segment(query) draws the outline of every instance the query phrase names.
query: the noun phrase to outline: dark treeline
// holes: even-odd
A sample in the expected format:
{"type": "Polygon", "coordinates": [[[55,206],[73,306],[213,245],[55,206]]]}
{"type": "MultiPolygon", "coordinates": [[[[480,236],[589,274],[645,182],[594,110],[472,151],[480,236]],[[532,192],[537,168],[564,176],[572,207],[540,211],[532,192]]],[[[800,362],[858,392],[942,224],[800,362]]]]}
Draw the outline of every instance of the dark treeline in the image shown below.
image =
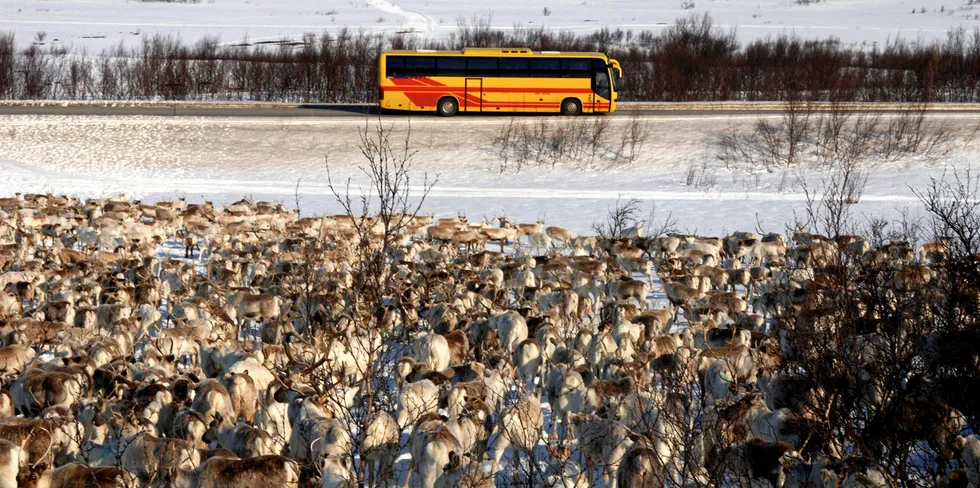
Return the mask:
{"type": "Polygon", "coordinates": [[[843,46],[837,39],[814,41],[785,36],[758,40],[743,45],[736,40],[735,32],[715,28],[708,16],[683,18],[658,33],[605,29],[589,34],[518,28],[505,31],[492,29],[488,20],[461,23],[456,32],[444,39],[423,39],[416,36],[341,32],[335,35],[306,34],[301,40],[273,45],[222,44],[215,38],[206,38],[189,45],[177,38],[159,35],[144,38],[138,46],[119,46],[96,53],[44,46],[41,42],[16,50],[13,33],[0,33],[0,99],[139,100],[230,100],[304,102],[372,102],[377,96],[377,56],[383,49],[460,49],[464,47],[516,46],[542,50],[603,51],[622,62],[621,101],[827,100],[881,102],[980,102],[980,31],[951,30],[945,41],[930,43],[895,40],[872,48],[843,46]]]}

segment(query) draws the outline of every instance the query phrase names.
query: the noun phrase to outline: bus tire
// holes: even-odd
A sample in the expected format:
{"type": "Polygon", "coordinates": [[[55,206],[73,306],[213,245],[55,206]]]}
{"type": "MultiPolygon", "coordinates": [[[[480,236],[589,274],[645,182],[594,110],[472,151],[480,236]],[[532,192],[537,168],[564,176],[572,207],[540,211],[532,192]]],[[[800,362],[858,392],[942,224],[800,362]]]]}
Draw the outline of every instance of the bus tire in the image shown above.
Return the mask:
{"type": "Polygon", "coordinates": [[[456,115],[458,113],[459,107],[457,100],[453,97],[447,97],[449,96],[441,98],[438,102],[437,109],[437,114],[441,116],[448,117],[456,115]]]}
{"type": "Polygon", "coordinates": [[[562,115],[570,116],[574,116],[582,114],[582,107],[581,103],[578,99],[572,98],[568,98],[562,101],[560,111],[562,115]]]}

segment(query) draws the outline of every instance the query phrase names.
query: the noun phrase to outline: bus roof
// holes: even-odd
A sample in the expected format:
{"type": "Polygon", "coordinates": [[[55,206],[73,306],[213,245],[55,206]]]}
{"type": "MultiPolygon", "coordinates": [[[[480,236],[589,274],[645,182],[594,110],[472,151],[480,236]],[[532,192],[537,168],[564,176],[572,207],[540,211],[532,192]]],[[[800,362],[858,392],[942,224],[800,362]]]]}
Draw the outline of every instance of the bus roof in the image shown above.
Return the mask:
{"type": "Polygon", "coordinates": [[[409,50],[396,50],[384,51],[382,55],[455,56],[531,56],[564,57],[595,57],[608,58],[604,53],[594,52],[571,52],[549,51],[532,51],[527,48],[465,48],[459,51],[451,50],[431,50],[427,49],[409,50]]]}

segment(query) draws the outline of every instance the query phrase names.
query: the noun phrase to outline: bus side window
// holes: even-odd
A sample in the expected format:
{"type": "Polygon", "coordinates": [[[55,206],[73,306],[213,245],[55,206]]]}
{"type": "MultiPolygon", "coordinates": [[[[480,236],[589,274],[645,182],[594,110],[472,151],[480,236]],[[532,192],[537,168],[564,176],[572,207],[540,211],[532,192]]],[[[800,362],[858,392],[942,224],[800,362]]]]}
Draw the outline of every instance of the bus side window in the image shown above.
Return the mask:
{"type": "Polygon", "coordinates": [[[573,58],[561,59],[562,77],[571,78],[591,78],[591,64],[589,59],[573,58]]]}
{"type": "Polygon", "coordinates": [[[528,58],[516,58],[502,57],[499,61],[500,76],[509,77],[527,77],[529,74],[528,70],[529,64],[528,58]]]}
{"type": "Polygon", "coordinates": [[[466,76],[466,59],[462,57],[436,57],[436,74],[439,76],[466,76]]]}
{"type": "Polygon", "coordinates": [[[560,76],[561,71],[560,63],[560,59],[550,58],[531,58],[529,70],[531,77],[555,77],[560,76]]]}
{"type": "Polygon", "coordinates": [[[472,77],[496,77],[497,75],[498,63],[496,58],[482,58],[476,57],[467,59],[467,70],[466,75],[472,77]]]}
{"type": "Polygon", "coordinates": [[[405,56],[405,71],[408,76],[432,76],[436,74],[435,63],[435,57],[427,56],[405,56]]]}
{"type": "Polygon", "coordinates": [[[405,76],[404,67],[404,57],[400,56],[386,56],[386,65],[385,69],[386,77],[390,77],[405,76]]]}

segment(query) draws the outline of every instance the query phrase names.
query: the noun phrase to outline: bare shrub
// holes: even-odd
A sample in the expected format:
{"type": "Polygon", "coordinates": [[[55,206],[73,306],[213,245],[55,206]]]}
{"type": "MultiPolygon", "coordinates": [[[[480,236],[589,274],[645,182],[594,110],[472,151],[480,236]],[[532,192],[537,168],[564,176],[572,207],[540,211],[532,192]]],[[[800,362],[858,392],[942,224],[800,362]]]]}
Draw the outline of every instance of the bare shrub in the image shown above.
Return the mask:
{"type": "Polygon", "coordinates": [[[593,224],[592,228],[599,237],[606,239],[618,239],[625,235],[629,229],[636,229],[642,227],[645,222],[642,218],[641,200],[633,198],[625,200],[617,198],[615,205],[608,209],[606,220],[602,222],[597,222],[593,224]]]}
{"type": "Polygon", "coordinates": [[[980,247],[980,175],[974,175],[971,169],[960,171],[944,172],[939,178],[931,177],[929,186],[924,190],[915,190],[916,196],[921,200],[932,219],[936,237],[949,236],[953,238],[952,244],[961,253],[967,256],[975,256],[980,247]]]}
{"type": "Polygon", "coordinates": [[[617,239],[631,237],[640,237],[644,234],[651,236],[656,236],[675,231],[678,221],[673,217],[672,213],[668,213],[662,220],[658,220],[657,215],[656,205],[651,206],[651,210],[644,217],[642,209],[642,203],[639,199],[631,198],[625,200],[617,198],[616,203],[608,209],[606,219],[600,222],[593,223],[592,228],[601,239],[617,239]],[[644,227],[649,227],[645,232],[644,227]]]}
{"type": "Polygon", "coordinates": [[[707,159],[703,159],[698,162],[692,162],[687,169],[685,177],[685,185],[692,186],[701,190],[707,190],[713,187],[717,184],[717,176],[709,168],[707,159]]]}
{"type": "Polygon", "coordinates": [[[964,146],[968,146],[972,144],[974,140],[976,140],[979,135],[980,137],[980,120],[978,120],[974,127],[969,131],[964,139],[964,146]]]}
{"type": "Polygon", "coordinates": [[[928,104],[923,103],[905,105],[897,117],[891,118],[882,134],[882,140],[880,152],[885,158],[893,158],[901,155],[918,154],[925,156],[941,155],[948,151],[952,137],[950,128],[946,123],[926,121],[928,104]]]}
{"type": "Polygon", "coordinates": [[[754,127],[752,132],[746,133],[733,125],[718,135],[715,144],[718,150],[717,156],[727,169],[732,170],[742,169],[746,165],[750,171],[756,168],[763,168],[770,173],[780,166],[782,161],[778,133],[779,129],[768,122],[760,119],[754,127]]]}
{"type": "MultiPolygon", "coordinates": [[[[719,150],[718,157],[727,167],[732,168],[748,162],[749,166],[761,167],[770,173],[779,167],[791,166],[800,161],[808,147],[814,133],[812,119],[814,108],[812,101],[799,99],[800,94],[785,95],[791,98],[785,103],[778,123],[774,123],[761,116],[750,132],[743,132],[733,126],[717,137],[716,144],[719,150]]],[[[837,129],[830,127],[831,132],[837,129]]]]}
{"type": "Polygon", "coordinates": [[[817,131],[819,144],[824,150],[830,153],[837,154],[841,151],[841,140],[853,116],[853,112],[847,109],[840,100],[832,101],[828,110],[822,113],[817,123],[818,127],[817,131]]]}
{"type": "Polygon", "coordinates": [[[718,158],[728,169],[762,167],[771,173],[776,167],[807,163],[818,163],[830,169],[841,166],[853,167],[874,159],[893,160],[905,156],[920,156],[932,158],[944,155],[952,148],[953,131],[947,122],[927,120],[927,106],[923,104],[907,105],[894,117],[885,117],[879,112],[854,113],[836,101],[814,123],[812,106],[805,102],[787,103],[779,124],[775,124],[760,118],[752,131],[744,132],[733,126],[715,137],[718,158]]]}
{"type": "Polygon", "coordinates": [[[835,239],[839,236],[856,232],[852,217],[851,206],[859,203],[867,182],[868,175],[864,172],[860,171],[852,164],[837,164],[829,176],[823,179],[819,188],[810,187],[802,173],[798,174],[798,183],[806,198],[805,211],[802,220],[797,215],[795,229],[815,229],[820,233],[835,239]]]}
{"type": "Polygon", "coordinates": [[[619,142],[619,146],[616,152],[617,159],[625,162],[630,165],[634,163],[640,151],[650,137],[651,133],[649,128],[641,118],[639,112],[634,112],[630,117],[624,128],[621,129],[621,137],[619,142]]]}
{"type": "MultiPolygon", "coordinates": [[[[512,118],[506,125],[498,126],[500,127],[491,134],[491,147],[497,163],[497,169],[499,174],[503,174],[509,170],[513,151],[518,131],[518,125],[516,120],[512,118]]],[[[520,172],[521,166],[518,161],[515,171],[520,172]]]]}
{"type": "Polygon", "coordinates": [[[880,129],[881,114],[877,112],[862,112],[858,113],[846,107],[842,101],[836,100],[830,103],[829,109],[823,112],[817,123],[816,140],[817,154],[825,166],[832,166],[835,161],[856,161],[868,158],[875,151],[875,139],[880,129]]]}
{"type": "Polygon", "coordinates": [[[799,93],[789,93],[785,104],[782,119],[782,127],[785,134],[785,160],[787,165],[793,165],[797,158],[805,149],[804,145],[808,142],[812,130],[811,121],[814,110],[813,100],[801,100],[799,93]]]}
{"type": "MultiPolygon", "coordinates": [[[[589,126],[587,135],[588,139],[588,148],[590,152],[590,161],[594,161],[597,155],[604,149],[605,143],[605,139],[610,123],[610,118],[606,117],[593,117],[589,126]]],[[[980,130],[980,124],[978,124],[978,130],[980,130]]]]}
{"type": "MultiPolygon", "coordinates": [[[[318,343],[327,345],[318,351],[324,356],[314,359],[312,365],[324,362],[330,367],[326,371],[335,371],[339,366],[330,364],[330,356],[337,346],[351,356],[368,358],[363,370],[357,372],[363,379],[362,388],[352,409],[337,408],[345,418],[353,442],[351,456],[358,454],[359,441],[377,410],[395,414],[397,392],[392,383],[394,364],[402,347],[402,338],[396,337],[400,330],[383,324],[386,310],[397,309],[403,290],[396,287],[397,280],[391,279],[395,268],[390,257],[406,227],[418,213],[438,178],[425,174],[417,184],[412,175],[412,163],[415,152],[412,146],[410,125],[401,143],[393,140],[393,126],[384,126],[380,120],[372,128],[367,124],[359,133],[359,147],[366,163],[358,168],[368,181],[367,187],[357,195],[352,195],[350,177],[344,182],[336,182],[327,163],[328,186],[357,236],[352,258],[349,262],[352,283],[341,298],[344,304],[337,315],[328,316],[318,333],[318,343]]],[[[316,377],[323,369],[308,367],[303,372],[313,376],[311,384],[331,384],[337,381],[331,377],[316,377]]],[[[355,474],[363,481],[363,467],[356,467],[355,474]]]]}
{"type": "Polygon", "coordinates": [[[600,117],[589,119],[582,118],[553,120],[540,117],[533,122],[514,119],[496,129],[492,134],[490,140],[490,152],[496,160],[491,162],[491,168],[495,168],[500,174],[512,170],[519,173],[527,164],[547,165],[553,167],[563,163],[582,162],[595,162],[597,157],[602,157],[612,151],[607,144],[607,135],[609,128],[609,119],[600,117]]]}
{"type": "Polygon", "coordinates": [[[925,233],[924,217],[916,215],[907,207],[899,210],[900,218],[890,221],[882,216],[871,216],[867,217],[865,226],[870,245],[875,248],[885,245],[890,242],[905,242],[914,243],[919,242],[925,233]]]}

